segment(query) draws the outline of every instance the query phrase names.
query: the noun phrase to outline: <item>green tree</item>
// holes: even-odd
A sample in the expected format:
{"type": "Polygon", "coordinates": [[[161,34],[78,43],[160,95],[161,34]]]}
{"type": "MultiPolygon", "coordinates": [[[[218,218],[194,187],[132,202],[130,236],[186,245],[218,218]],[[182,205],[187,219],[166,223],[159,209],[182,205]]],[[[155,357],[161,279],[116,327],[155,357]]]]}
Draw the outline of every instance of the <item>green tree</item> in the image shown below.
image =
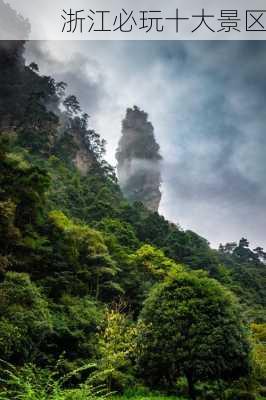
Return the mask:
{"type": "Polygon", "coordinates": [[[252,353],[253,371],[253,375],[255,382],[265,387],[266,385],[266,324],[261,324],[253,323],[251,324],[252,338],[252,353]]]}
{"type": "Polygon", "coordinates": [[[129,224],[117,219],[105,218],[97,225],[97,229],[98,229],[106,234],[106,236],[113,236],[120,245],[129,249],[134,250],[139,247],[139,242],[136,237],[133,227],[129,224]]]}
{"type": "Polygon", "coordinates": [[[103,328],[98,335],[98,345],[99,359],[97,362],[97,371],[93,374],[93,378],[97,383],[106,384],[109,390],[123,390],[130,386],[134,382],[133,369],[133,361],[136,348],[136,337],[137,331],[136,326],[125,313],[127,305],[120,302],[107,309],[103,328]]]}
{"type": "Polygon", "coordinates": [[[196,399],[195,385],[198,381],[221,380],[231,380],[247,375],[249,371],[249,346],[245,331],[239,315],[239,310],[231,294],[216,281],[207,277],[205,273],[199,271],[189,273],[185,272],[179,273],[173,272],[165,281],[154,288],[145,303],[141,316],[143,328],[140,332],[138,341],[139,345],[138,365],[139,371],[147,383],[152,387],[163,387],[174,388],[178,376],[186,376],[190,398],[196,399]]]}
{"type": "MultiPolygon", "coordinates": [[[[118,268],[110,255],[102,237],[101,233],[93,229],[86,225],[79,224],[74,222],[59,211],[54,211],[49,214],[50,230],[50,234],[52,238],[56,243],[55,247],[59,263],[57,264],[60,269],[56,272],[61,272],[61,276],[68,274],[68,278],[67,285],[58,286],[59,292],[63,289],[69,293],[80,296],[89,294],[93,296],[96,300],[101,299],[107,300],[113,294],[121,291],[120,286],[114,282],[114,278],[118,272],[118,268]]],[[[51,257],[51,265],[56,266],[53,260],[54,256],[51,257]]]]}
{"type": "Polygon", "coordinates": [[[66,110],[68,116],[71,117],[80,113],[81,112],[81,108],[78,100],[75,95],[70,95],[64,99],[63,104],[66,110]]]}
{"type": "Polygon", "coordinates": [[[134,254],[130,255],[131,267],[135,272],[138,279],[138,285],[142,292],[142,298],[141,307],[143,301],[147,296],[152,286],[156,283],[163,280],[169,273],[171,271],[182,271],[183,267],[177,264],[172,260],[168,258],[164,255],[163,251],[156,248],[150,245],[146,244],[138,249],[134,254]]]}
{"type": "Polygon", "coordinates": [[[46,171],[27,162],[21,154],[13,153],[2,147],[2,153],[0,159],[0,201],[7,201],[11,200],[16,206],[15,221],[16,226],[25,230],[30,225],[37,225],[42,220],[45,198],[45,194],[48,189],[50,181],[49,177],[46,171]]]}
{"type": "Polygon", "coordinates": [[[51,312],[53,323],[53,330],[47,339],[45,349],[45,353],[49,361],[57,361],[63,353],[64,357],[64,367],[69,371],[83,363],[94,358],[97,353],[97,333],[102,323],[104,315],[102,307],[91,298],[87,296],[83,297],[75,297],[65,294],[60,299],[58,303],[53,303],[51,307],[51,312]]]}
{"type": "Polygon", "coordinates": [[[41,357],[41,346],[45,341],[52,329],[52,322],[50,313],[48,307],[48,303],[34,283],[31,282],[29,276],[23,273],[18,273],[10,272],[5,275],[4,281],[0,283],[0,346],[1,358],[18,364],[29,361],[35,361],[37,357],[41,357]]]}

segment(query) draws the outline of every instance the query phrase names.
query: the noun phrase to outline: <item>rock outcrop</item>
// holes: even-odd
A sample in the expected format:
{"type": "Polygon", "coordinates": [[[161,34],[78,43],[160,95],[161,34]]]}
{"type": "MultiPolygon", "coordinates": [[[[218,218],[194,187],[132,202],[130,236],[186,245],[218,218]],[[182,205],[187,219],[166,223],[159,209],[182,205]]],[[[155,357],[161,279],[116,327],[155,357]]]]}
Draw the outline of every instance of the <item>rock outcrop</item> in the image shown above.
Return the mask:
{"type": "Polygon", "coordinates": [[[117,168],[119,181],[122,190],[125,196],[131,201],[141,201],[146,207],[152,211],[158,211],[161,198],[161,194],[160,190],[161,180],[160,164],[161,158],[159,151],[159,146],[156,141],[154,135],[154,129],[152,124],[148,120],[148,114],[141,110],[136,106],[132,109],[127,109],[126,116],[122,123],[122,134],[116,154],[116,158],[118,162],[117,168]]]}

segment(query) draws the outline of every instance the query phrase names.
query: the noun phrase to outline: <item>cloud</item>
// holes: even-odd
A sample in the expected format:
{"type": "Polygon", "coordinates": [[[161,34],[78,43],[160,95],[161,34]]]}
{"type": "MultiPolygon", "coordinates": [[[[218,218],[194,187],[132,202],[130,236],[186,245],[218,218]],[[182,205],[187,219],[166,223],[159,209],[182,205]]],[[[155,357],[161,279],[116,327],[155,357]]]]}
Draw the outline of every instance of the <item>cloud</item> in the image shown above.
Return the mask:
{"type": "MultiPolygon", "coordinates": [[[[7,40],[15,40],[20,37],[27,38],[30,33],[30,25],[27,19],[23,17],[18,13],[11,7],[10,7],[9,3],[0,0],[0,41],[7,40]]],[[[3,41],[0,45],[3,46],[3,41]]]]}
{"type": "Polygon", "coordinates": [[[192,229],[204,236],[215,246],[220,242],[237,240],[245,234],[253,244],[266,245],[265,214],[266,194],[266,165],[265,161],[266,139],[266,43],[237,41],[216,42],[174,42],[40,42],[37,46],[30,42],[26,59],[37,58],[42,72],[53,75],[56,79],[68,81],[70,90],[79,97],[84,108],[92,117],[91,122],[108,141],[108,160],[114,164],[116,147],[121,134],[121,122],[127,108],[135,104],[149,113],[149,118],[154,125],[156,139],[160,145],[163,158],[163,176],[161,213],[187,229],[192,229]]]}
{"type": "Polygon", "coordinates": [[[41,68],[43,74],[51,74],[56,81],[65,81],[68,85],[67,92],[77,96],[81,104],[84,108],[89,110],[92,115],[98,111],[102,98],[107,98],[108,94],[105,92],[101,67],[97,59],[92,58],[83,53],[79,48],[75,49],[74,42],[72,43],[70,55],[67,49],[65,53],[59,52],[55,42],[50,46],[50,42],[39,42],[33,41],[28,43],[27,50],[27,59],[37,60],[41,68]]]}

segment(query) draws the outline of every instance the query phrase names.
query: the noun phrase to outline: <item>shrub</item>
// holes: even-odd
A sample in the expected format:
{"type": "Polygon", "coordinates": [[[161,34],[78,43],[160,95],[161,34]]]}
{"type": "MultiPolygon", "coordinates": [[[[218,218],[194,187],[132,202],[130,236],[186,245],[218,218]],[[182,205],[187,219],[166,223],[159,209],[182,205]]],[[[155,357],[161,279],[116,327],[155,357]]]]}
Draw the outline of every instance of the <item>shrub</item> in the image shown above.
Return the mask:
{"type": "Polygon", "coordinates": [[[1,369],[1,382],[2,390],[0,393],[0,400],[102,400],[107,397],[107,393],[105,389],[100,387],[94,387],[87,382],[74,389],[69,389],[65,388],[67,382],[82,370],[90,368],[92,366],[90,365],[85,366],[70,373],[63,377],[59,378],[57,370],[52,371],[45,369],[39,369],[33,365],[26,365],[18,371],[14,366],[4,363],[4,368],[1,369]]]}
{"type": "Polygon", "coordinates": [[[249,346],[245,331],[239,315],[239,310],[231,293],[224,289],[219,283],[202,272],[174,272],[162,284],[158,284],[153,290],[145,303],[141,316],[142,327],[139,331],[138,338],[138,369],[140,374],[151,388],[175,388],[178,375],[187,377],[190,398],[195,399],[195,386],[197,382],[221,379],[227,380],[236,379],[249,373],[249,346]]]}
{"type": "Polygon", "coordinates": [[[226,400],[256,400],[256,396],[254,394],[247,391],[236,389],[231,389],[226,392],[226,397],[225,395],[226,400]]]}

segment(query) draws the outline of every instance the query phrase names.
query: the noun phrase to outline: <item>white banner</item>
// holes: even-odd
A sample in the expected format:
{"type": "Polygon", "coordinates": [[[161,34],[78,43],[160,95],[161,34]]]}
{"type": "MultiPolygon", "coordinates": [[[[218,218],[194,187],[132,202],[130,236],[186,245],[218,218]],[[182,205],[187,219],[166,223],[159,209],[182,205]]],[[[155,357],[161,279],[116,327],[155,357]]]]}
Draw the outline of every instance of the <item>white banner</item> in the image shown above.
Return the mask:
{"type": "Polygon", "coordinates": [[[266,0],[232,0],[228,1],[212,0],[112,0],[56,0],[52,1],[34,0],[0,0],[0,40],[19,40],[23,39],[34,40],[266,40],[266,0]]]}

